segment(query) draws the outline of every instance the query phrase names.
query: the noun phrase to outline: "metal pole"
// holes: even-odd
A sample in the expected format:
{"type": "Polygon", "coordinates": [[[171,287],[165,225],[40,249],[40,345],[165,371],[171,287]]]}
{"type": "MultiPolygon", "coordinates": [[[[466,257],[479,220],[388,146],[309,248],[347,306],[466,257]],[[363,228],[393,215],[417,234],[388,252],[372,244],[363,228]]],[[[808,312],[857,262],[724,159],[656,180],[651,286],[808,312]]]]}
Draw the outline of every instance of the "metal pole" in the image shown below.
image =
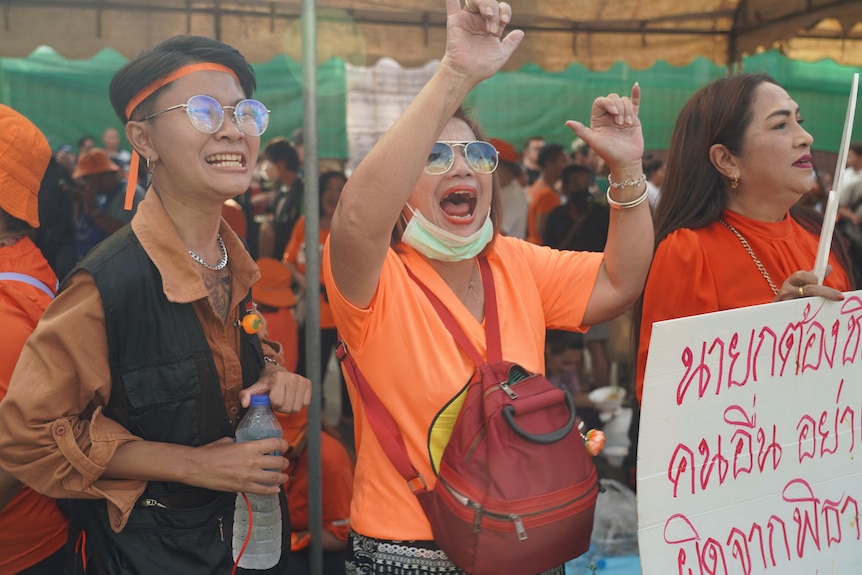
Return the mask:
{"type": "Polygon", "coordinates": [[[313,384],[312,400],[308,412],[309,492],[308,496],[309,530],[312,536],[309,554],[311,575],[322,575],[323,568],[322,531],[322,476],[321,449],[323,372],[321,374],[320,317],[320,286],[319,215],[317,110],[317,74],[316,53],[317,49],[315,0],[302,0],[302,64],[304,120],[303,125],[305,205],[304,210],[306,221],[305,235],[306,255],[306,301],[307,307],[305,331],[306,343],[306,363],[308,375],[313,384]]]}

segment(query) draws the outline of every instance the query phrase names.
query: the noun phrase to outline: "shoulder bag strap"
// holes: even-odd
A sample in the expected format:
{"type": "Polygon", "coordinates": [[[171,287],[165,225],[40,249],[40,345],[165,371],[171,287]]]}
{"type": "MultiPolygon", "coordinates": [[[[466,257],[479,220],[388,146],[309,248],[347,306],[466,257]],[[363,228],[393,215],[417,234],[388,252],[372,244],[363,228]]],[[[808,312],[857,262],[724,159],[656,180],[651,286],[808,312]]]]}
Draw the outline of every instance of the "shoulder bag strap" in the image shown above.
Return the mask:
{"type": "Polygon", "coordinates": [[[48,295],[52,300],[55,296],[55,291],[39,280],[31,276],[25,274],[10,272],[3,273],[0,273],[0,281],[16,281],[25,283],[37,288],[48,295]]]}
{"type": "Polygon", "coordinates": [[[427,486],[423,478],[410,461],[404,441],[399,428],[391,414],[384,405],[360,370],[353,357],[349,353],[345,342],[339,336],[339,342],[336,348],[336,355],[339,360],[346,367],[349,377],[355,384],[366,412],[368,421],[377,439],[388,458],[399,473],[407,482],[411,490],[415,495],[419,495],[427,491],[427,486]]]}
{"type": "MultiPolygon", "coordinates": [[[[357,388],[370,425],[383,450],[398,472],[407,482],[412,492],[417,496],[427,491],[427,485],[410,460],[403,437],[397,424],[367,380],[350,354],[344,341],[339,336],[339,342],[336,348],[336,356],[346,367],[349,376],[357,388]]],[[[491,269],[486,257],[479,257],[479,263],[485,296],[485,311],[486,333],[489,361],[498,361],[502,359],[499,320],[496,303],[496,292],[491,269]]],[[[468,355],[477,367],[485,362],[455,320],[453,316],[438,297],[411,272],[406,268],[410,276],[424,292],[459,345],[468,355]]]]}

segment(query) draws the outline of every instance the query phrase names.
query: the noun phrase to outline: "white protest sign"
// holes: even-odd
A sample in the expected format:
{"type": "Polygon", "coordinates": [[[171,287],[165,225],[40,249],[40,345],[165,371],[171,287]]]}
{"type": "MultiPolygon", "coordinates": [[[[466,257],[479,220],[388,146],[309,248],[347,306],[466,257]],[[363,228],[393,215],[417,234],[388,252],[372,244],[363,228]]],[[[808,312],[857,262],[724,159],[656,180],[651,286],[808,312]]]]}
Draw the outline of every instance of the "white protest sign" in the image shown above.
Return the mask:
{"type": "Polygon", "coordinates": [[[638,503],[640,555],[643,575],[862,574],[862,529],[859,516],[862,499],[862,291],[849,292],[842,303],[806,298],[654,323],[645,378],[638,450],[638,503]]]}

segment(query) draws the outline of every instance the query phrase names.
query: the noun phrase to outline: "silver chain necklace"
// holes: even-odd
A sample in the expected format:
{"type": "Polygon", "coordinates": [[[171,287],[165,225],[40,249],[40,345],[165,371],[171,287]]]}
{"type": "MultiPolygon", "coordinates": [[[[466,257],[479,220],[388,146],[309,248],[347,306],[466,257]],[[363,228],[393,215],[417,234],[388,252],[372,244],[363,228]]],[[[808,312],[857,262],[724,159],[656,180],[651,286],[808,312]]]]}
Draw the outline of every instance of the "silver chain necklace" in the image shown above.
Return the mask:
{"type": "Polygon", "coordinates": [[[192,259],[201,265],[211,270],[218,271],[222,270],[228,264],[228,254],[225,246],[220,234],[217,234],[217,243],[221,253],[221,257],[217,264],[213,265],[208,263],[190,249],[187,251],[192,259]]]}
{"type": "Polygon", "coordinates": [[[761,261],[757,258],[749,244],[739,231],[721,218],[717,220],[733,233],[738,238],[742,245],[754,262],[757,268],[768,284],[774,295],[778,295],[778,290],[769,275],[761,261]]]}

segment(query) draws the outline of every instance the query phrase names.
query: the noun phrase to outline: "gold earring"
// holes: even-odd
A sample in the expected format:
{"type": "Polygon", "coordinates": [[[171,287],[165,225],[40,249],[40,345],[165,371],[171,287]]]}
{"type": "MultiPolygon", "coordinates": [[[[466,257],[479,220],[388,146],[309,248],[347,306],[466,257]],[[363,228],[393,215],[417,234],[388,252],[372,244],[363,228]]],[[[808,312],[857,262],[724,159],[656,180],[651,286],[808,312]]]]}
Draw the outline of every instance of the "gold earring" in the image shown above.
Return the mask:
{"type": "Polygon", "coordinates": [[[732,190],[737,190],[738,188],[739,179],[737,175],[734,175],[731,182],[731,186],[732,190]]]}

